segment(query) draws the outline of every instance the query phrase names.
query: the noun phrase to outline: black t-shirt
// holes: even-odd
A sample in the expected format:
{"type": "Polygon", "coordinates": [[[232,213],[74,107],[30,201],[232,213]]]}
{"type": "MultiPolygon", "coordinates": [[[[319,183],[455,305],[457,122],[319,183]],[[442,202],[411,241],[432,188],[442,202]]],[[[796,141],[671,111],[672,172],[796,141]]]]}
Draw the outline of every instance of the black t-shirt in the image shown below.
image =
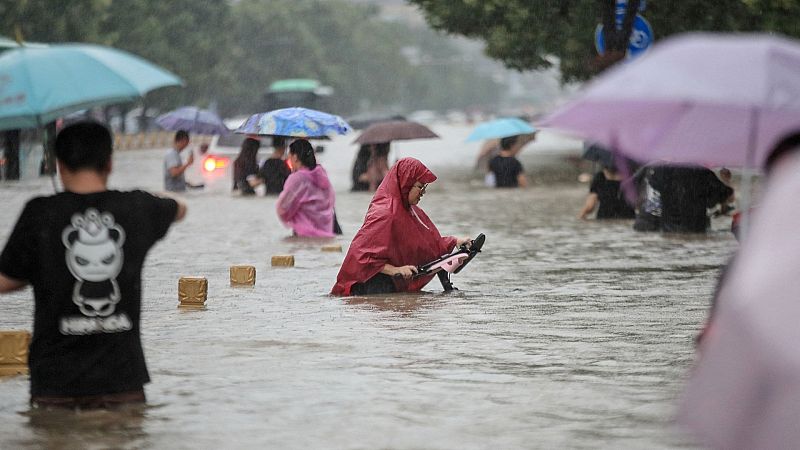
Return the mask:
{"type": "Polygon", "coordinates": [[[681,232],[704,232],[709,225],[709,221],[706,210],[727,199],[734,192],[731,188],[722,183],[712,171],[703,167],[695,166],[659,166],[653,169],[649,178],[651,186],[659,192],[662,204],[662,231],[681,232]]]}
{"type": "Polygon", "coordinates": [[[278,194],[282,192],[284,184],[291,172],[284,160],[275,158],[268,158],[263,164],[260,170],[259,175],[265,182],[267,194],[278,194]]]}
{"type": "Polygon", "coordinates": [[[607,179],[603,171],[599,171],[594,177],[590,186],[590,192],[598,195],[599,204],[596,219],[610,219],[635,218],[635,210],[626,202],[621,190],[621,185],[620,181],[607,179]]]}
{"type": "Polygon", "coordinates": [[[515,157],[498,155],[492,158],[489,162],[489,168],[495,175],[495,187],[518,187],[518,175],[523,173],[523,166],[515,157]]]}
{"type": "Polygon", "coordinates": [[[149,380],[140,338],[141,270],[148,250],[165,235],[177,212],[177,204],[174,200],[158,198],[142,191],[123,192],[106,191],[90,194],[60,193],[54,196],[34,198],[27,203],[0,257],[0,272],[9,277],[29,282],[33,287],[35,302],[34,329],[29,358],[31,395],[86,396],[138,390],[149,380]]]}

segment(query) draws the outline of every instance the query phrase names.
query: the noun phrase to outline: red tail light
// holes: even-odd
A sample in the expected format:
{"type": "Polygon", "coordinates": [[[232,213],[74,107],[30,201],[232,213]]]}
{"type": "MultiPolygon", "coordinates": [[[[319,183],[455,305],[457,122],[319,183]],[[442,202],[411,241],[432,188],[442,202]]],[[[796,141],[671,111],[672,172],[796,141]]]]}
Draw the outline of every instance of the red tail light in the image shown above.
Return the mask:
{"type": "Polygon", "coordinates": [[[217,169],[221,169],[226,168],[229,162],[229,158],[210,155],[204,159],[203,164],[203,169],[207,172],[212,172],[217,169]]]}

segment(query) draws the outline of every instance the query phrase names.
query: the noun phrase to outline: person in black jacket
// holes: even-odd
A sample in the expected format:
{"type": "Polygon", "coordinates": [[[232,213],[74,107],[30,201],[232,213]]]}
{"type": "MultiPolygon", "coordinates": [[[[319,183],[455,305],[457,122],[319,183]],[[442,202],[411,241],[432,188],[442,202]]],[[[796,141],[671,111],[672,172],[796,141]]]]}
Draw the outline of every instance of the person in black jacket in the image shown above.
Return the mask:
{"type": "Polygon", "coordinates": [[[728,200],[733,193],[733,189],[726,185],[709,169],[695,165],[686,166],[670,165],[661,165],[653,168],[652,173],[649,177],[649,182],[653,189],[660,193],[661,205],[661,230],[668,232],[705,232],[711,224],[707,213],[708,209],[728,200]]]}

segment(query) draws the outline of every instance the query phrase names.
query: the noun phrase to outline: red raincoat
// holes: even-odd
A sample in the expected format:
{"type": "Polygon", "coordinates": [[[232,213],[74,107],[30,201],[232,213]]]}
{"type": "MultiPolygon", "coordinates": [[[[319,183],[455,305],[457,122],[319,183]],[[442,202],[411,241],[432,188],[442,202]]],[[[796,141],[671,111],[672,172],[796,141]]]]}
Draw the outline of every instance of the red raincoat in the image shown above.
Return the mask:
{"type": "MultiPolygon", "coordinates": [[[[408,203],[408,195],[413,185],[417,182],[427,184],[436,180],[436,176],[419,161],[413,158],[403,158],[396,163],[385,177],[373,198],[366,215],[364,223],[353,240],[340,270],[331,294],[346,296],[351,295],[351,289],[354,284],[364,282],[379,273],[387,263],[394,266],[421,265],[452,251],[456,244],[456,238],[451,236],[443,237],[422,209],[408,203]]],[[[435,276],[431,275],[414,280],[393,279],[398,291],[419,291],[435,276]]]]}

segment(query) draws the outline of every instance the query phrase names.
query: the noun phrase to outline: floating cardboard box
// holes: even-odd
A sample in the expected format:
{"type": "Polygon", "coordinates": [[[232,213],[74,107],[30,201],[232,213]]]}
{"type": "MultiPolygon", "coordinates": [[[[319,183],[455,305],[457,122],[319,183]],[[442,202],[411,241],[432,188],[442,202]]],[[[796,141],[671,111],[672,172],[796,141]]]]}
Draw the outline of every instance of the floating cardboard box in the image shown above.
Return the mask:
{"type": "Polygon", "coordinates": [[[342,252],[342,246],[340,245],[326,245],[322,247],[321,246],[321,251],[326,252],[342,252]]]}
{"type": "Polygon", "coordinates": [[[294,255],[274,255],[271,259],[271,265],[281,267],[294,267],[294,255]]]}
{"type": "Polygon", "coordinates": [[[252,286],[255,284],[256,276],[256,270],[254,266],[244,265],[235,265],[230,267],[230,282],[231,286],[252,286]]]}
{"type": "Polygon", "coordinates": [[[206,278],[202,277],[181,277],[179,280],[179,295],[180,307],[199,308],[203,308],[207,299],[207,295],[208,283],[206,278]]]}
{"type": "Polygon", "coordinates": [[[31,336],[29,332],[25,331],[0,331],[0,376],[8,376],[28,373],[28,352],[31,336]]]}

